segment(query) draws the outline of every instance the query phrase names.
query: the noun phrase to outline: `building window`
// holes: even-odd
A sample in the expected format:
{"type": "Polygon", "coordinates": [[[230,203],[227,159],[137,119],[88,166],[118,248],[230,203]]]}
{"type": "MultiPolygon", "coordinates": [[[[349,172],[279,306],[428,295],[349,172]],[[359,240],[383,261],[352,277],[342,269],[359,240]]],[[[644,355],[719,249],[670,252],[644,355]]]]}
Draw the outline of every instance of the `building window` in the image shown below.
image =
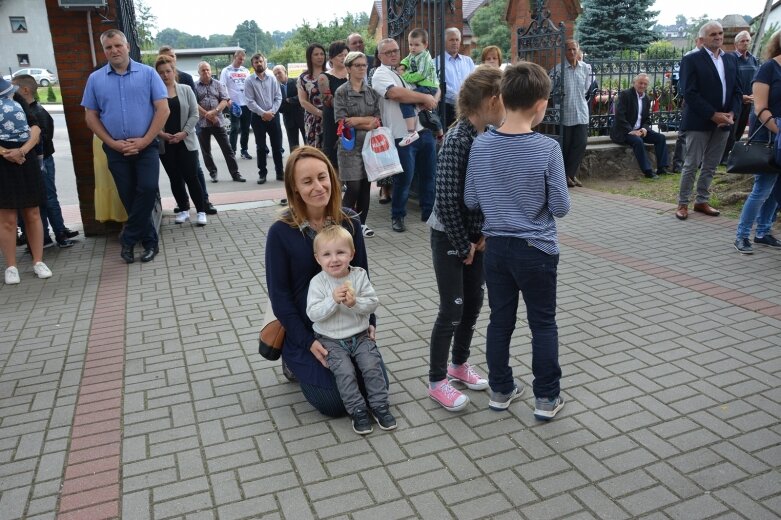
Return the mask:
{"type": "Polygon", "coordinates": [[[19,66],[29,66],[30,63],[28,54],[17,54],[17,57],[19,66]]]}
{"type": "Polygon", "coordinates": [[[13,33],[28,33],[27,25],[25,17],[21,16],[11,16],[9,17],[11,28],[13,33]]]}

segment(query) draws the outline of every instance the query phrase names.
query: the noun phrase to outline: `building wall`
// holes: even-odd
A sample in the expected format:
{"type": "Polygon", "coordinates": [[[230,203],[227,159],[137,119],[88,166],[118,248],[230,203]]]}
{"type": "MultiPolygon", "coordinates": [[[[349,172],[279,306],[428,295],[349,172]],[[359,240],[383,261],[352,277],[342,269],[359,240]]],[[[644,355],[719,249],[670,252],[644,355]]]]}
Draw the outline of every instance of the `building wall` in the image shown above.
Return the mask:
{"type": "Polygon", "coordinates": [[[3,75],[9,74],[27,66],[45,68],[56,74],[57,71],[46,8],[45,0],[3,0],[0,4],[0,59],[0,66],[3,75]],[[12,32],[10,19],[10,17],[24,17],[27,27],[27,33],[12,32]],[[19,65],[17,54],[26,54],[29,58],[29,65],[19,65]]]}

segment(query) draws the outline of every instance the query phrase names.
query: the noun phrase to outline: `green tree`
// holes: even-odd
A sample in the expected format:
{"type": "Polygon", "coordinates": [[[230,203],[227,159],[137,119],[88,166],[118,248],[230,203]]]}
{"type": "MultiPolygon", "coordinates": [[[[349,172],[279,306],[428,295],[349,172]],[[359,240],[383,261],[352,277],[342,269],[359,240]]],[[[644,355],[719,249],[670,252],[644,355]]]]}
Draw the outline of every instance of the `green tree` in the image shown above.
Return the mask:
{"type": "Polygon", "coordinates": [[[656,34],[650,29],[654,24],[658,11],[649,11],[655,0],[583,0],[583,13],[578,18],[576,28],[576,36],[584,53],[588,53],[590,57],[605,58],[617,55],[623,50],[641,52],[656,38],[656,34]]]}
{"type": "Polygon", "coordinates": [[[674,47],[671,42],[664,40],[660,40],[650,44],[646,50],[646,57],[649,59],[670,59],[680,57],[680,51],[674,47]]]}
{"type": "Polygon", "coordinates": [[[508,0],[495,0],[477,9],[469,23],[473,33],[477,40],[479,48],[474,50],[472,53],[474,59],[479,60],[483,48],[492,45],[496,45],[502,50],[502,54],[505,60],[509,59],[511,38],[510,33],[510,29],[505,19],[505,14],[507,7],[508,0]]]}
{"type": "Polygon", "coordinates": [[[675,23],[676,27],[687,27],[688,25],[688,21],[687,19],[684,15],[680,14],[676,16],[675,23]]]}
{"type": "Polygon", "coordinates": [[[146,4],[145,0],[134,0],[136,25],[138,36],[138,43],[142,50],[153,49],[155,46],[155,40],[153,33],[157,28],[157,17],[151,12],[151,7],[146,4]]]}
{"type": "Polygon", "coordinates": [[[47,93],[47,101],[52,103],[57,101],[57,98],[53,88],[51,84],[48,86],[47,93]]]}
{"type": "Polygon", "coordinates": [[[327,24],[319,23],[314,27],[305,22],[293,32],[292,36],[285,40],[282,46],[270,52],[268,57],[270,62],[284,64],[305,62],[305,49],[312,43],[320,43],[327,49],[331,42],[338,40],[345,40],[349,34],[357,32],[363,36],[367,54],[372,54],[376,46],[373,36],[368,33],[368,26],[369,18],[366,13],[348,14],[344,18],[334,20],[327,24]]]}
{"type": "Polygon", "coordinates": [[[260,28],[254,20],[245,20],[237,26],[231,39],[231,43],[239,46],[246,50],[249,55],[259,51],[269,52],[274,47],[272,38],[270,33],[262,30],[260,28]]]}

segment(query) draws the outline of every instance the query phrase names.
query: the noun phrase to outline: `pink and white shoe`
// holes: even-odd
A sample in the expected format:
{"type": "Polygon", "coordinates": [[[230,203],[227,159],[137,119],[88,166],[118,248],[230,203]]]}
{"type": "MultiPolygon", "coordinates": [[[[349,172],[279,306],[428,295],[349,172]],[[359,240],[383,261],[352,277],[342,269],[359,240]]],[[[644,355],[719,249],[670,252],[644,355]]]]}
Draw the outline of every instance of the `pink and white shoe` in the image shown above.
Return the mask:
{"type": "Polygon", "coordinates": [[[487,389],[489,385],[487,380],[480,375],[470,364],[466,363],[460,365],[449,364],[447,372],[448,376],[451,382],[456,381],[461,383],[471,390],[482,390],[487,389]]]}
{"type": "Polygon", "coordinates": [[[428,392],[429,396],[444,407],[447,411],[458,411],[464,408],[469,402],[469,397],[465,395],[451,385],[448,380],[435,383],[434,389],[429,386],[428,392]]]}
{"type": "Polygon", "coordinates": [[[414,131],[409,133],[403,138],[402,138],[398,145],[401,147],[405,147],[419,139],[419,135],[417,131],[414,131]]]}

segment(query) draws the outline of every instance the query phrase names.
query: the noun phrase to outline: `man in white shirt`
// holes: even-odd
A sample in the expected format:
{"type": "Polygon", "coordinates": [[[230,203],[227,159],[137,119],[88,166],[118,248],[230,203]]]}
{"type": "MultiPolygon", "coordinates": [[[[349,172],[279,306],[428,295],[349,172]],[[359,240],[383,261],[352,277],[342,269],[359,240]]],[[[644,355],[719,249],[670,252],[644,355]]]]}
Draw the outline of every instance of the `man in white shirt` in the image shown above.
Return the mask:
{"type": "Polygon", "coordinates": [[[220,76],[220,82],[226,87],[232,103],[235,103],[241,107],[241,116],[234,116],[231,111],[231,128],[229,138],[230,144],[234,154],[236,153],[237,141],[240,131],[241,137],[241,158],[252,160],[252,156],[248,152],[248,142],[251,114],[246,104],[244,93],[245,83],[250,75],[249,71],[243,64],[245,57],[245,51],[239,50],[234,53],[233,62],[228,66],[222,69],[220,76]]]}
{"type": "Polygon", "coordinates": [[[266,69],[266,59],[261,53],[253,55],[251,61],[255,73],[245,83],[245,97],[248,109],[252,112],[251,119],[251,124],[255,138],[258,169],[258,184],[265,184],[267,173],[266,154],[261,147],[265,147],[266,135],[270,138],[271,148],[276,174],[276,179],[280,181],[284,178],[282,154],[282,134],[279,115],[279,110],[282,100],[281,90],[278,82],[271,72],[266,69]]]}
{"type": "Polygon", "coordinates": [[[404,221],[406,214],[406,205],[413,176],[417,175],[419,186],[418,192],[422,221],[427,222],[433,208],[434,200],[434,184],[436,165],[436,150],[435,139],[431,131],[416,122],[416,129],[420,138],[407,146],[399,148],[398,143],[408,132],[405,121],[401,112],[400,103],[406,103],[422,105],[429,109],[434,109],[437,105],[437,100],[434,96],[416,92],[407,85],[395,70],[401,59],[398,43],[392,39],[383,39],[378,45],[380,64],[373,76],[371,86],[381,97],[381,118],[384,126],[389,127],[393,135],[402,167],[404,171],[394,177],[392,197],[392,229],[397,232],[404,232],[406,228],[404,221]]]}
{"type": "MultiPolygon", "coordinates": [[[[444,55],[445,63],[445,84],[443,101],[446,121],[442,123],[447,127],[455,120],[456,114],[455,108],[459,92],[461,85],[468,75],[475,69],[475,65],[472,59],[468,56],[459,54],[461,43],[461,34],[458,28],[452,27],[445,30],[445,51],[444,55]]],[[[436,63],[439,74],[440,59],[436,58],[436,63]]]]}

